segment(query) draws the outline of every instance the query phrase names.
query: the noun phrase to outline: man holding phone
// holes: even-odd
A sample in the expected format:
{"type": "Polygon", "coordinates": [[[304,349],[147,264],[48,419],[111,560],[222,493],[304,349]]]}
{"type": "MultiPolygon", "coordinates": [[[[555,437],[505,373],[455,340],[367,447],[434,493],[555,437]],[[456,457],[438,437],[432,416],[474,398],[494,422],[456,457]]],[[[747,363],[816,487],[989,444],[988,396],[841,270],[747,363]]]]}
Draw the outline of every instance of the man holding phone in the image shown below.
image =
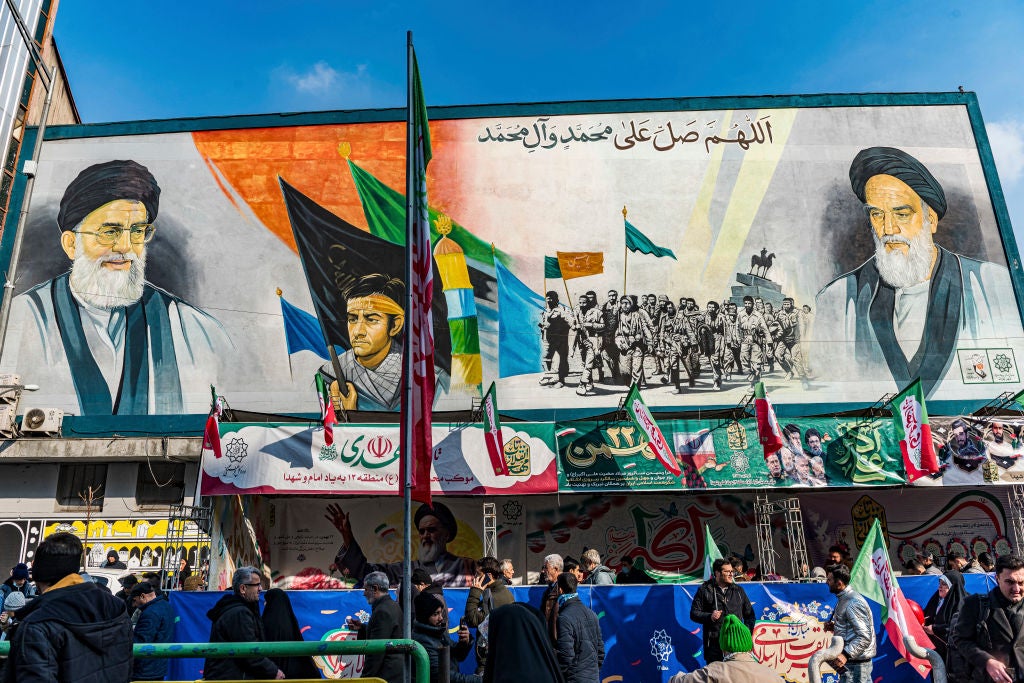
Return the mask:
{"type": "Polygon", "coordinates": [[[476,574],[469,592],[463,619],[460,623],[477,629],[476,651],[477,665],[476,674],[482,674],[486,663],[488,644],[485,624],[488,620],[490,612],[494,609],[515,602],[514,597],[503,580],[499,562],[496,558],[488,556],[478,560],[476,574]]]}

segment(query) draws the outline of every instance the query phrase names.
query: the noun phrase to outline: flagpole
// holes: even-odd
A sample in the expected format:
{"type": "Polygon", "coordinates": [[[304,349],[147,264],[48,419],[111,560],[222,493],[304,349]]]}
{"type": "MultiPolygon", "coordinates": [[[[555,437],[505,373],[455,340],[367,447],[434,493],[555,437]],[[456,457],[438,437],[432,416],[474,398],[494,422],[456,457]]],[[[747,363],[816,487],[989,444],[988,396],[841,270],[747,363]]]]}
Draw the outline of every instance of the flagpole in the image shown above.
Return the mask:
{"type": "MultiPolygon", "coordinates": [[[[626,296],[627,277],[628,265],[628,246],[624,243],[624,266],[623,275],[624,279],[623,284],[623,296],[626,296]]],[[[624,231],[625,229],[625,223],[627,219],[627,207],[624,205],[622,212],[624,223],[624,231]]]]}
{"type": "MultiPolygon", "coordinates": [[[[412,539],[411,504],[413,461],[412,445],[413,439],[413,420],[411,415],[414,365],[412,346],[412,330],[408,329],[405,334],[404,373],[404,413],[401,418],[407,452],[403,454],[403,555],[401,597],[403,608],[403,639],[410,639],[412,615],[411,575],[412,539]]],[[[407,31],[407,125],[406,168],[406,256],[405,272],[406,292],[405,309],[408,315],[414,310],[412,248],[414,240],[413,226],[415,218],[415,179],[412,167],[415,154],[414,123],[413,41],[412,32],[407,31]]],[[[406,657],[407,671],[410,658],[406,657]]]]}

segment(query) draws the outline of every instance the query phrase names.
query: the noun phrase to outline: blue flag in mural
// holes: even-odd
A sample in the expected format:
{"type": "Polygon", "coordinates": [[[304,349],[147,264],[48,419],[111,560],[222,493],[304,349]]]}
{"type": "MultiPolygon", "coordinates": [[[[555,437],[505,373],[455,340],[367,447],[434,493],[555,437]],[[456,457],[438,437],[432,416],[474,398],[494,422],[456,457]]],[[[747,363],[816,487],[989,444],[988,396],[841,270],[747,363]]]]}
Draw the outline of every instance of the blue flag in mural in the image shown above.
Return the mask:
{"type": "Polygon", "coordinates": [[[498,302],[499,378],[539,372],[541,368],[541,354],[540,337],[537,333],[535,326],[545,305],[544,297],[530,289],[499,261],[495,259],[495,267],[498,286],[498,302]]]}
{"type": "Polygon", "coordinates": [[[311,350],[324,360],[330,359],[319,322],[315,316],[291,304],[281,296],[280,301],[288,352],[289,355],[305,350],[311,350]]]}

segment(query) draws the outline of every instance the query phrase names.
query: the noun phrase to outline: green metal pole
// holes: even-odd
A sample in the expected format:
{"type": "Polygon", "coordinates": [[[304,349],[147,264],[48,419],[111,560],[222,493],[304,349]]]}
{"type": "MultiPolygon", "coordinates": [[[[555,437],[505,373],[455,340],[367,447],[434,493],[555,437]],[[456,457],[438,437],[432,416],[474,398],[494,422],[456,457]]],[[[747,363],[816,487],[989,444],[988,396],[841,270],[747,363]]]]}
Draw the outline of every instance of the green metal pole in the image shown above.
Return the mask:
{"type": "MultiPolygon", "coordinates": [[[[136,644],[132,647],[135,658],[221,658],[267,656],[307,656],[377,654],[412,654],[416,664],[416,683],[429,683],[430,667],[428,655],[422,645],[410,639],[388,640],[334,641],[273,642],[255,643],[248,642],[230,643],[178,643],[136,644]]],[[[0,642],[0,656],[9,655],[10,642],[0,642]]]]}

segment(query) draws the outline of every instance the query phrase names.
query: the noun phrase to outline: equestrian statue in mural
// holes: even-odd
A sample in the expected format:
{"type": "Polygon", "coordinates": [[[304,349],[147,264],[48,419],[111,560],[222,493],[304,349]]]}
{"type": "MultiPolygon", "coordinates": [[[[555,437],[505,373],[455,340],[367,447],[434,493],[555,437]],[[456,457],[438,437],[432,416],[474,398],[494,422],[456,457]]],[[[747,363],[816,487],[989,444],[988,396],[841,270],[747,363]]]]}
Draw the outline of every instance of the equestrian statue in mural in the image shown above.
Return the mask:
{"type": "Polygon", "coordinates": [[[751,256],[751,266],[748,274],[765,279],[767,279],[767,271],[771,268],[776,253],[768,253],[767,248],[762,248],[760,255],[756,254],[751,256]]]}

